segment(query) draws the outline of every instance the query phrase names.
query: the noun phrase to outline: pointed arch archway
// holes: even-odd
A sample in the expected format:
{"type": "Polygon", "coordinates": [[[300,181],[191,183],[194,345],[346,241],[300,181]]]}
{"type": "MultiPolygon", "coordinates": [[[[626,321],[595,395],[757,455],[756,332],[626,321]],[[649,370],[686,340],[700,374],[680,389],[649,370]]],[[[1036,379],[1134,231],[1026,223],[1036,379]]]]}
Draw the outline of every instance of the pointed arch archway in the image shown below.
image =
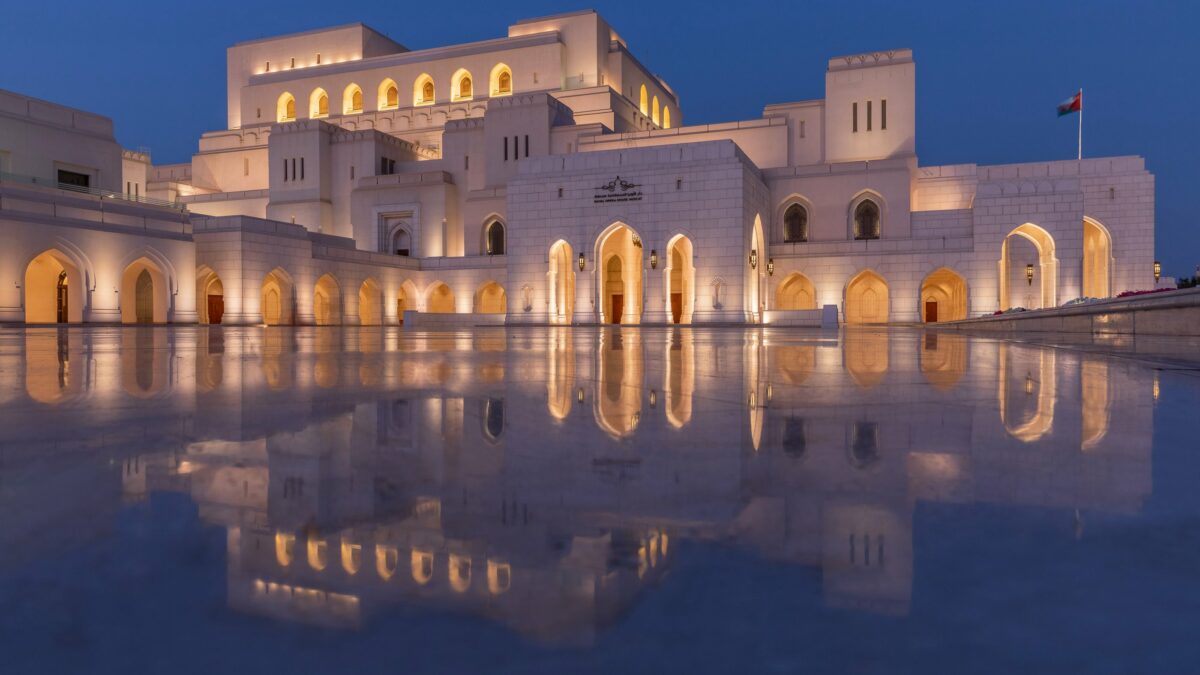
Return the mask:
{"type": "Polygon", "coordinates": [[[605,229],[597,238],[594,259],[598,264],[597,300],[605,323],[616,324],[637,324],[641,321],[644,286],[644,252],[642,238],[630,226],[617,221],[605,229]]]}
{"type": "Polygon", "coordinates": [[[775,309],[783,311],[808,310],[813,310],[817,308],[815,290],[814,286],[807,276],[799,272],[791,272],[776,289],[775,309]]]}
{"type": "Polygon", "coordinates": [[[423,73],[417,77],[414,82],[413,95],[413,106],[424,106],[431,105],[435,102],[436,96],[434,80],[429,74],[423,73]]]}
{"type": "Polygon", "coordinates": [[[359,313],[360,325],[369,326],[382,325],[382,294],[378,283],[372,278],[367,278],[359,287],[359,313]]]}
{"type": "Polygon", "coordinates": [[[864,324],[887,323],[889,318],[889,289],[886,280],[877,272],[868,269],[860,272],[847,284],[844,296],[844,323],[849,324],[864,324]]]}
{"type": "Polygon", "coordinates": [[[284,269],[276,267],[266,275],[261,286],[261,313],[263,321],[266,325],[291,325],[295,323],[295,313],[294,286],[291,276],[284,269]]]}
{"type": "Polygon", "coordinates": [[[473,99],[475,86],[473,78],[471,74],[468,70],[460,68],[452,75],[451,82],[451,97],[452,101],[468,101],[473,99]]]}
{"type": "Polygon", "coordinates": [[[1086,297],[1101,298],[1111,297],[1112,293],[1111,277],[1112,261],[1112,237],[1107,228],[1097,220],[1084,216],[1083,224],[1082,295],[1086,297]]]}
{"type": "Polygon", "coordinates": [[[481,285],[474,296],[474,312],[481,314],[503,314],[507,312],[507,297],[504,288],[494,280],[490,280],[481,285]]]}
{"type": "Polygon", "coordinates": [[[694,249],[691,239],[682,234],[677,234],[667,242],[666,267],[663,272],[668,314],[674,324],[692,324],[696,292],[695,287],[694,249]]]}
{"type": "Polygon", "coordinates": [[[63,251],[54,247],[35,256],[26,265],[23,285],[25,316],[26,323],[77,323],[82,321],[85,289],[84,277],[76,263],[63,251]]]}
{"type": "Polygon", "coordinates": [[[928,323],[963,320],[967,318],[969,310],[969,296],[965,278],[950,267],[940,267],[926,276],[921,285],[919,313],[922,321],[928,323]]]}
{"type": "Polygon", "coordinates": [[[766,300],[764,292],[767,262],[769,257],[760,213],[756,214],[754,219],[749,241],[747,256],[744,260],[747,262],[746,295],[747,320],[756,323],[760,323],[762,319],[762,313],[766,308],[766,300]]]}
{"type": "Polygon", "coordinates": [[[129,263],[123,271],[120,293],[120,299],[122,323],[131,324],[166,323],[168,319],[169,297],[169,285],[167,275],[157,262],[146,256],[142,256],[129,263]]]}
{"type": "Polygon", "coordinates": [[[296,105],[295,98],[290,92],[284,92],[277,100],[277,122],[281,123],[294,121],[296,118],[296,105]]]}
{"type": "Polygon", "coordinates": [[[197,271],[197,284],[196,297],[199,322],[203,324],[221,324],[225,308],[223,283],[217,273],[203,264],[197,271]]]}
{"type": "Polygon", "coordinates": [[[428,290],[426,296],[426,313],[455,313],[455,301],[454,294],[448,285],[443,282],[435,282],[428,290]]]}
{"type": "Polygon", "coordinates": [[[342,104],[342,113],[346,115],[352,115],[362,113],[364,109],[363,102],[363,93],[361,87],[356,83],[350,83],[343,89],[342,104]]]}
{"type": "Polygon", "coordinates": [[[1058,263],[1054,238],[1044,228],[1032,223],[1025,223],[1011,230],[1003,241],[999,264],[1000,274],[1000,309],[1005,310],[1019,305],[1028,309],[1049,308],[1057,306],[1058,263]],[[1030,281],[1026,274],[1027,267],[1033,269],[1033,277],[1030,281]],[[1037,292],[1023,292],[1019,289],[1037,288],[1037,292]]]}
{"type": "Polygon", "coordinates": [[[403,326],[405,312],[418,309],[417,305],[420,298],[419,292],[413,281],[410,279],[404,281],[397,290],[396,310],[397,308],[397,323],[403,326]]]}
{"type": "Polygon", "coordinates": [[[328,273],[321,276],[315,284],[313,298],[313,314],[315,322],[318,326],[338,325],[342,324],[342,306],[340,285],[334,276],[328,273]]]}
{"type": "Polygon", "coordinates": [[[571,246],[564,240],[559,240],[551,246],[548,257],[549,270],[547,274],[550,317],[551,323],[568,324],[572,323],[575,294],[575,274],[576,264],[571,246]]]}

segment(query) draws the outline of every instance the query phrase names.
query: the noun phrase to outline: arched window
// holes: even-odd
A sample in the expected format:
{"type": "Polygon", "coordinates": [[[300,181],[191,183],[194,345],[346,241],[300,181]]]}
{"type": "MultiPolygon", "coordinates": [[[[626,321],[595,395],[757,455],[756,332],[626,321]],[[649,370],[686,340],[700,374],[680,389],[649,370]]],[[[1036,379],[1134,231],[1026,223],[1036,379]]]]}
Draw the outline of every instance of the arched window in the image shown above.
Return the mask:
{"type": "Polygon", "coordinates": [[[352,83],[345,88],[343,96],[343,114],[358,114],[363,112],[363,101],[361,88],[356,84],[352,83]]]}
{"type": "Polygon", "coordinates": [[[470,100],[473,96],[473,79],[470,72],[464,69],[460,69],[454,73],[451,79],[451,97],[453,101],[459,101],[470,100]]]}
{"type": "Polygon", "coordinates": [[[382,110],[398,109],[399,105],[399,91],[397,86],[393,80],[387,78],[381,82],[378,90],[377,109],[382,110]]]}
{"type": "Polygon", "coordinates": [[[486,226],[485,233],[485,250],[487,255],[505,255],[505,233],[503,224],[497,220],[493,220],[486,226]]]}
{"type": "Polygon", "coordinates": [[[425,105],[432,105],[435,101],[435,86],[432,77],[427,74],[423,74],[417,78],[414,84],[414,105],[418,106],[425,105]]]}
{"type": "Polygon", "coordinates": [[[655,95],[652,100],[652,104],[651,113],[652,121],[656,124],[660,124],[660,107],[657,95],[655,95]]]}
{"type": "Polygon", "coordinates": [[[671,129],[671,118],[670,111],[669,107],[665,106],[663,108],[663,123],[662,125],[664,129],[671,129]]]}
{"type": "Polygon", "coordinates": [[[296,117],[295,98],[289,93],[285,92],[279,98],[277,102],[277,122],[281,123],[286,122],[294,121],[296,117]]]}
{"type": "Polygon", "coordinates": [[[411,238],[410,234],[404,227],[396,230],[392,237],[392,243],[391,250],[395,255],[407,257],[410,256],[411,238]]]}
{"type": "Polygon", "coordinates": [[[784,240],[787,242],[806,242],[808,239],[808,213],[806,208],[802,205],[798,203],[794,203],[787,208],[784,215],[784,240]]]}
{"type": "Polygon", "coordinates": [[[329,102],[327,93],[323,89],[319,88],[314,90],[310,98],[310,105],[309,118],[320,118],[327,117],[329,113],[329,102]]]}
{"type": "Polygon", "coordinates": [[[506,71],[500,73],[497,84],[497,93],[504,94],[511,93],[511,74],[506,71]]]}
{"type": "Polygon", "coordinates": [[[854,240],[872,240],[880,238],[880,208],[874,201],[867,199],[859,203],[854,209],[854,240]]]}
{"type": "Polygon", "coordinates": [[[649,115],[648,100],[647,90],[644,84],[640,86],[639,106],[639,110],[644,115],[649,115]]]}

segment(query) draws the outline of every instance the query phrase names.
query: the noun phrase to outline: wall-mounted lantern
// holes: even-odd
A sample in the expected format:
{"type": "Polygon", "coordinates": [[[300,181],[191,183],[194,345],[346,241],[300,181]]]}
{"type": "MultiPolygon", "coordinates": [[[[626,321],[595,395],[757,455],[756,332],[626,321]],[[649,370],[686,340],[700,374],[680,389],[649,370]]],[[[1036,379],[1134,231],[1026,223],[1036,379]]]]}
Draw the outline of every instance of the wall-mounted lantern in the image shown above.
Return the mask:
{"type": "Polygon", "coordinates": [[[756,269],[758,262],[758,253],[756,249],[752,249],[749,255],[748,261],[752,269],[756,269]]]}
{"type": "Polygon", "coordinates": [[[658,263],[658,254],[656,249],[652,249],[650,256],[650,264],[652,269],[657,269],[658,263]]]}
{"type": "Polygon", "coordinates": [[[648,397],[649,401],[649,405],[652,409],[656,406],[657,400],[657,393],[655,389],[650,389],[648,397]]]}
{"type": "Polygon", "coordinates": [[[578,257],[578,268],[581,272],[585,270],[586,262],[585,255],[581,252],[578,257]]]}
{"type": "Polygon", "coordinates": [[[773,259],[769,257],[767,265],[767,271],[769,276],[773,276],[775,269],[775,265],[773,259]]]}
{"type": "Polygon", "coordinates": [[[1027,264],[1025,268],[1025,276],[1027,280],[1028,285],[1032,285],[1032,283],[1034,276],[1034,266],[1031,264],[1027,264]]]}
{"type": "Polygon", "coordinates": [[[1153,264],[1153,273],[1156,284],[1158,283],[1161,277],[1161,273],[1162,269],[1161,262],[1156,260],[1153,264]]]}

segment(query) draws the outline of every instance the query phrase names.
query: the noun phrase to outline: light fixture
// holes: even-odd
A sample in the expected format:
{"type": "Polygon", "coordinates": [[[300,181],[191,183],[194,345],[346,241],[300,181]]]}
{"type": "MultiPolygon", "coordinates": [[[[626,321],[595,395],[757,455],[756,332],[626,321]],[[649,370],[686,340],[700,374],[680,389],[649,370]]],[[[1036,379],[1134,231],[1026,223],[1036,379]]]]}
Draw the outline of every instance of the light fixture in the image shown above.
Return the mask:
{"type": "Polygon", "coordinates": [[[1029,285],[1032,285],[1034,274],[1034,266],[1031,264],[1027,264],[1025,268],[1025,276],[1029,285]]]}
{"type": "Polygon", "coordinates": [[[650,256],[650,264],[652,269],[657,269],[658,263],[658,254],[656,249],[652,249],[650,256]]]}
{"type": "Polygon", "coordinates": [[[586,263],[585,256],[582,252],[578,256],[578,268],[581,272],[585,270],[586,263]]]}
{"type": "Polygon", "coordinates": [[[585,400],[585,389],[581,387],[577,389],[577,401],[582,404],[585,400]]]}
{"type": "Polygon", "coordinates": [[[650,389],[648,397],[649,405],[652,409],[656,406],[657,400],[657,393],[655,389],[650,389]]]}
{"type": "Polygon", "coordinates": [[[1025,381],[1025,385],[1024,390],[1026,395],[1032,395],[1034,390],[1034,381],[1031,375],[1027,374],[1025,381]]]}
{"type": "Polygon", "coordinates": [[[1161,277],[1162,266],[1160,261],[1155,260],[1153,264],[1153,271],[1155,282],[1158,283],[1161,277]]]}
{"type": "Polygon", "coordinates": [[[749,255],[748,261],[752,269],[756,269],[758,262],[758,253],[756,249],[752,249],[749,255]]]}
{"type": "Polygon", "coordinates": [[[767,271],[769,276],[773,276],[775,269],[775,265],[773,259],[769,257],[767,265],[767,271]]]}

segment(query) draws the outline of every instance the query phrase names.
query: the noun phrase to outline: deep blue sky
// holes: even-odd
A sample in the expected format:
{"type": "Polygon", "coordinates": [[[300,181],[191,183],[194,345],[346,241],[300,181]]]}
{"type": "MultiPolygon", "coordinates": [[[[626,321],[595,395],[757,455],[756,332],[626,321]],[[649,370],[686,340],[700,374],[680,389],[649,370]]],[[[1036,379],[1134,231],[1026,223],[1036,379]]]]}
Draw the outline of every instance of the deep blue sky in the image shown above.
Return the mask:
{"type": "Polygon", "coordinates": [[[1157,179],[1157,251],[1170,275],[1190,274],[1200,260],[1200,230],[1185,211],[1193,177],[1194,125],[1200,96],[1195,85],[1194,27],[1200,23],[1200,3],[1190,2],[908,1],[845,0],[816,2],[743,0],[733,3],[654,1],[572,3],[568,0],[520,0],[486,3],[425,3],[397,1],[343,4],[326,0],[165,2],[71,0],[40,3],[5,3],[0,28],[0,87],[101,113],[115,119],[119,141],[127,147],[148,147],[158,164],[187,160],[203,131],[225,128],[225,48],[242,40],[361,20],[413,49],[499,37],[518,19],[594,6],[606,17],[645,64],[665,78],[681,97],[685,123],[706,123],[759,117],[766,103],[823,97],[823,67],[829,56],[901,46],[914,48],[918,69],[918,151],[922,165],[969,162],[984,164],[1070,158],[1075,154],[1075,118],[1055,119],[1055,105],[1082,85],[1085,91],[1084,156],[1141,154],[1157,179]]]}

